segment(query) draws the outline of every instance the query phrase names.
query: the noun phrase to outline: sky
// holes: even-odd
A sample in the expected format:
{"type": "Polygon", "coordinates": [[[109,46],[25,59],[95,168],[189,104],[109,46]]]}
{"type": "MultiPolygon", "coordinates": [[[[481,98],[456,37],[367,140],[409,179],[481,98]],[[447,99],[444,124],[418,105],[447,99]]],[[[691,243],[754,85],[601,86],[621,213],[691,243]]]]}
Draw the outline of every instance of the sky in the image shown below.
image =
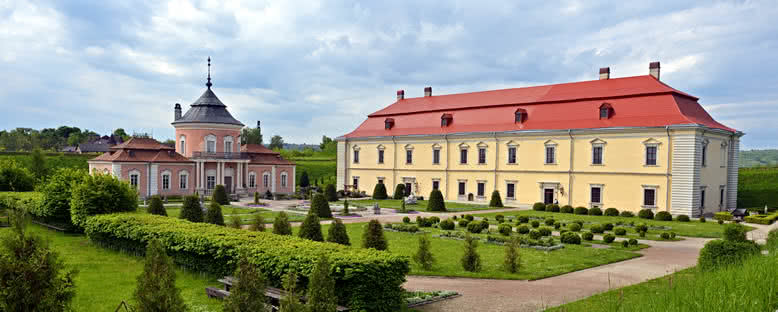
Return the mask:
{"type": "Polygon", "coordinates": [[[333,138],[352,131],[371,113],[395,102],[396,90],[404,89],[407,97],[423,96],[423,87],[432,86],[434,95],[597,79],[599,67],[611,67],[611,78],[648,74],[648,62],[661,61],[661,80],[675,88],[699,97],[702,105],[716,120],[746,133],[741,142],[742,149],[778,148],[778,25],[778,5],[773,1],[479,1],[190,1],[184,0],[162,1],[26,1],[0,0],[0,128],[77,126],[105,134],[120,126],[130,133],[149,133],[161,140],[173,137],[172,119],[175,102],[187,107],[205,91],[206,59],[212,57],[213,90],[238,120],[253,127],[259,119],[267,142],[276,133],[290,143],[318,143],[323,134],[333,138]]]}

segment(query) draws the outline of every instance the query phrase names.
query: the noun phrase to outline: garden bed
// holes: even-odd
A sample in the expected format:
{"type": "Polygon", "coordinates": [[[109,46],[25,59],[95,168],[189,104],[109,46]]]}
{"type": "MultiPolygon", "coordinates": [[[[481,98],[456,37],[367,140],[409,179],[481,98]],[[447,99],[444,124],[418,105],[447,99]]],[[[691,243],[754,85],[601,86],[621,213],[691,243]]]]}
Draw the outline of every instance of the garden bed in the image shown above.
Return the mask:
{"type": "Polygon", "coordinates": [[[454,291],[433,291],[429,292],[425,291],[406,291],[405,299],[407,303],[407,308],[412,308],[420,306],[437,302],[448,299],[452,299],[461,296],[460,294],[454,291]]]}

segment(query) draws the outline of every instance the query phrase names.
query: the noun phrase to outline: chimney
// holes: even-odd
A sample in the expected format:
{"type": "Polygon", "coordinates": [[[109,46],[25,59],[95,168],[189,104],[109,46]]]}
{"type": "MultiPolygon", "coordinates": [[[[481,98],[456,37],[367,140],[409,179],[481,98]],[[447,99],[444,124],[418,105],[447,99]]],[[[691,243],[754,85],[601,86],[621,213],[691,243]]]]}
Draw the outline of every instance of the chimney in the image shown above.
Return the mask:
{"type": "Polygon", "coordinates": [[[398,102],[399,100],[403,100],[404,98],[404,90],[398,90],[397,93],[397,98],[398,102]]]}
{"type": "Polygon", "coordinates": [[[424,95],[425,97],[429,97],[432,96],[432,88],[430,87],[425,87],[424,91],[424,95]]]}
{"type": "Polygon", "coordinates": [[[603,67],[605,68],[600,68],[599,73],[599,80],[606,80],[610,78],[610,68],[608,67],[603,67]]]}
{"type": "Polygon", "coordinates": [[[660,62],[651,62],[649,66],[649,74],[658,80],[660,79],[660,62]]]}
{"type": "Polygon", "coordinates": [[[182,113],[181,106],[179,103],[176,103],[174,109],[174,120],[178,120],[182,117],[182,113]]]}
{"type": "Polygon", "coordinates": [[[260,122],[261,121],[257,120],[257,129],[261,128],[260,127],[260,122]]]}

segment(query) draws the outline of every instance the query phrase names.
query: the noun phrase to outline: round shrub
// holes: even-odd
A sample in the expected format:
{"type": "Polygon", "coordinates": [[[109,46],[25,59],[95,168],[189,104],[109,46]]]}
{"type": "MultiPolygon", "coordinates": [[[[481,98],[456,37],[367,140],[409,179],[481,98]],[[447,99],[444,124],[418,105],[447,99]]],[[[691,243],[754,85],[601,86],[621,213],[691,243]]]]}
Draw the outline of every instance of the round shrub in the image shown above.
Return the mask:
{"type": "Polygon", "coordinates": [[[73,185],[72,196],[70,200],[71,212],[71,219],[74,225],[81,228],[85,225],[87,217],[92,215],[131,211],[136,211],[138,204],[138,195],[135,188],[111,175],[97,174],[86,176],[81,184],[73,185]]]}
{"type": "Polygon", "coordinates": [[[560,208],[559,205],[555,204],[548,204],[550,205],[546,205],[545,210],[547,212],[560,212],[560,208]]]}
{"type": "Polygon", "coordinates": [[[534,229],[529,232],[529,237],[532,239],[536,240],[541,238],[542,236],[541,232],[538,230],[534,229]]]}
{"type": "Polygon", "coordinates": [[[47,178],[40,191],[44,197],[38,209],[31,209],[29,213],[47,222],[67,225],[72,227],[70,200],[72,196],[72,192],[73,186],[79,184],[85,179],[88,174],[86,170],[81,170],[70,168],[60,168],[52,175],[47,178]]]}
{"type": "Polygon", "coordinates": [[[437,189],[433,189],[430,194],[427,207],[427,211],[435,211],[437,212],[442,211],[446,211],[445,203],[441,191],[437,189]]]}
{"type": "Polygon", "coordinates": [[[473,216],[468,214],[469,215],[466,215],[463,217],[469,221],[473,221],[474,219],[474,217],[473,216]]]}
{"type": "Polygon", "coordinates": [[[531,222],[531,226],[534,228],[538,228],[540,226],[540,222],[538,220],[534,220],[531,222]]]}
{"type": "Polygon", "coordinates": [[[608,208],[604,211],[604,215],[607,216],[617,216],[619,215],[619,211],[615,208],[608,208]]]}
{"type": "Polygon", "coordinates": [[[416,224],[420,227],[426,227],[431,226],[431,222],[428,222],[426,218],[419,216],[417,216],[416,219],[416,224]]]}
{"type": "Polygon", "coordinates": [[[452,217],[453,220],[457,220],[458,218],[458,216],[454,215],[452,217]]]}
{"type": "Polygon", "coordinates": [[[537,230],[539,230],[542,236],[551,236],[552,232],[552,228],[543,226],[545,227],[541,227],[537,230]]]}
{"type": "Polygon", "coordinates": [[[508,224],[503,223],[498,226],[498,232],[503,235],[505,236],[509,236],[510,235],[512,231],[512,227],[508,224]]]}
{"type": "Polygon", "coordinates": [[[638,243],[637,239],[631,238],[633,239],[629,239],[629,245],[633,246],[637,246],[638,244],[638,243]]]}
{"type": "Polygon", "coordinates": [[[600,216],[602,215],[602,211],[601,209],[597,207],[592,207],[594,208],[589,209],[588,214],[592,216],[600,216]]]}
{"type": "Polygon", "coordinates": [[[644,233],[648,231],[648,227],[645,223],[641,223],[635,227],[635,230],[638,232],[642,232],[644,233]]]}
{"type": "Polygon", "coordinates": [[[517,227],[517,232],[521,234],[526,234],[530,232],[530,230],[528,226],[526,225],[521,225],[517,227]]]}
{"type": "Polygon", "coordinates": [[[743,242],[720,240],[714,240],[705,244],[704,248],[700,252],[698,260],[698,267],[705,271],[715,269],[721,266],[737,264],[746,258],[760,253],[760,249],[755,243],[748,241],[743,242]]]}
{"type": "Polygon", "coordinates": [[[634,217],[634,214],[630,211],[622,211],[620,214],[621,217],[625,217],[629,218],[634,217]]]}
{"type": "Polygon", "coordinates": [[[614,226],[612,223],[604,223],[603,226],[604,231],[609,231],[613,230],[614,226]]]}
{"type": "Polygon", "coordinates": [[[574,220],[573,223],[576,223],[579,224],[582,228],[584,223],[582,220],[574,220]]]}
{"type": "Polygon", "coordinates": [[[12,159],[6,159],[1,161],[0,162],[0,192],[24,192],[33,191],[35,187],[35,175],[26,168],[12,159]]]}
{"type": "Polygon", "coordinates": [[[495,216],[495,220],[500,223],[504,222],[505,221],[505,217],[503,215],[499,214],[495,216]]]}
{"type": "Polygon", "coordinates": [[[616,237],[612,234],[606,234],[603,236],[603,240],[604,242],[609,244],[613,242],[614,241],[616,237]]]}
{"type": "Polygon", "coordinates": [[[584,207],[576,207],[574,211],[575,214],[578,215],[587,215],[588,213],[588,209],[584,207]]]}
{"type": "Polygon", "coordinates": [[[410,223],[410,218],[408,216],[404,216],[406,217],[403,217],[402,221],[407,224],[410,223]]]}
{"type": "Polygon", "coordinates": [[[166,216],[167,216],[166,210],[164,206],[161,197],[158,195],[156,195],[151,197],[150,203],[148,209],[147,207],[147,212],[151,214],[166,216]]]}
{"type": "Polygon", "coordinates": [[[441,220],[440,219],[438,216],[433,216],[424,219],[427,219],[429,223],[434,224],[440,223],[441,220]]]}
{"type": "Polygon", "coordinates": [[[470,222],[469,220],[465,219],[460,219],[458,222],[458,224],[459,226],[464,228],[467,227],[470,222]]]}
{"type": "Polygon", "coordinates": [[[560,212],[564,213],[568,213],[572,214],[574,212],[574,208],[573,207],[569,205],[566,205],[561,207],[560,212]]]}
{"type": "Polygon", "coordinates": [[[581,225],[577,223],[572,223],[568,225],[568,228],[573,232],[579,232],[581,229],[581,225]]]}
{"type": "Polygon", "coordinates": [[[706,222],[706,218],[703,216],[702,215],[699,219],[699,222],[704,223],[706,222]]]}
{"type": "Polygon", "coordinates": [[[743,225],[732,223],[725,225],[723,236],[723,239],[727,241],[738,242],[743,242],[747,240],[746,235],[747,230],[743,225]]]}
{"type": "Polygon", "coordinates": [[[562,227],[562,223],[558,222],[556,222],[553,224],[554,228],[554,229],[558,230],[562,227]]]}
{"type": "Polygon", "coordinates": [[[654,218],[654,214],[652,210],[650,209],[643,209],[639,211],[638,216],[639,218],[646,219],[652,219],[654,218]]]}
{"type": "Polygon", "coordinates": [[[723,225],[724,224],[724,220],[718,219],[717,221],[719,225],[723,225]]]}
{"type": "Polygon", "coordinates": [[[582,235],[581,235],[584,240],[588,241],[592,241],[594,237],[593,233],[589,232],[583,232],[582,235]]]}
{"type": "Polygon", "coordinates": [[[537,203],[533,204],[533,210],[536,211],[545,211],[546,205],[544,203],[540,202],[535,202],[537,203]]]}
{"type": "Polygon", "coordinates": [[[690,222],[690,220],[689,216],[685,215],[680,215],[676,217],[676,221],[683,222],[690,222]]]}
{"type": "Polygon", "coordinates": [[[654,217],[655,220],[664,221],[672,221],[672,216],[669,212],[665,211],[659,211],[661,212],[657,212],[654,217]]]}
{"type": "Polygon", "coordinates": [[[484,229],[481,221],[472,221],[474,222],[470,222],[467,226],[467,231],[471,233],[477,234],[481,233],[483,229],[484,229]]]}
{"type": "MultiPolygon", "coordinates": [[[[388,198],[388,194],[384,183],[377,183],[374,188],[372,196],[373,199],[380,200],[384,200],[388,198]]],[[[330,183],[327,187],[329,188],[329,185],[331,185],[330,183]]],[[[337,199],[337,194],[335,196],[337,199]]],[[[334,190],[334,186],[333,184],[333,188],[334,190]]]]}
{"type": "Polygon", "coordinates": [[[455,224],[451,219],[448,219],[441,221],[439,227],[443,230],[454,230],[455,228],[455,224]]]}
{"type": "Polygon", "coordinates": [[[674,239],[676,238],[676,234],[677,233],[673,232],[668,233],[670,234],[670,239],[674,239]]]}
{"type": "Polygon", "coordinates": [[[614,234],[620,236],[626,235],[626,229],[624,228],[619,227],[614,229],[614,234]]]}
{"type": "Polygon", "coordinates": [[[527,216],[519,216],[518,221],[520,222],[518,223],[524,224],[529,222],[529,217],[527,216]]]}
{"type": "Polygon", "coordinates": [[[581,243],[581,238],[578,234],[571,232],[565,232],[560,236],[560,240],[562,243],[569,244],[575,244],[577,245],[581,243]]]}
{"type": "Polygon", "coordinates": [[[660,235],[661,239],[665,240],[669,240],[670,238],[670,234],[667,232],[662,232],[660,235]]]}
{"type": "Polygon", "coordinates": [[[223,216],[221,206],[217,201],[212,200],[209,205],[205,214],[204,218],[204,222],[212,224],[224,226],[225,225],[223,216]]]}
{"type": "Polygon", "coordinates": [[[551,226],[552,225],[556,222],[555,221],[553,218],[548,218],[544,220],[545,225],[551,226]]]}
{"type": "Polygon", "coordinates": [[[629,242],[627,240],[624,240],[622,241],[621,242],[623,248],[628,248],[629,246],[629,242]]]}
{"type": "Polygon", "coordinates": [[[604,232],[603,226],[598,224],[594,224],[590,226],[590,231],[593,233],[600,234],[604,232]]]}

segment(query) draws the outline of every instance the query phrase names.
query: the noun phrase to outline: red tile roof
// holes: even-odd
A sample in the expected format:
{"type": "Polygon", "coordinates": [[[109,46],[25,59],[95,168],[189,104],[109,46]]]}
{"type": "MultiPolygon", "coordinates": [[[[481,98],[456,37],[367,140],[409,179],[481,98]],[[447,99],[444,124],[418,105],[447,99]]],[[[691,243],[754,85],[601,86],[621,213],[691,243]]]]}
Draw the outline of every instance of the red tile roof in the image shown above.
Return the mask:
{"type": "Polygon", "coordinates": [[[241,152],[248,153],[269,154],[278,154],[278,153],[260,144],[245,144],[241,146],[241,152]]]}
{"type": "Polygon", "coordinates": [[[294,163],[281,157],[280,154],[252,154],[250,157],[250,163],[253,164],[281,165],[294,165],[294,163]]]}
{"type": "Polygon", "coordinates": [[[179,154],[172,150],[144,150],[122,149],[117,151],[106,152],[91,160],[94,161],[128,162],[168,162],[185,163],[192,162],[184,156],[179,154]]]}
{"type": "Polygon", "coordinates": [[[157,150],[161,149],[166,150],[174,150],[174,148],[163,144],[156,140],[151,138],[132,138],[127,141],[121,144],[116,145],[111,147],[111,149],[138,149],[157,150]]]}
{"type": "Polygon", "coordinates": [[[586,129],[620,127],[654,127],[687,124],[697,124],[732,132],[736,131],[717,122],[697,103],[698,98],[672,88],[649,75],[631,77],[499,90],[413,98],[399,100],[387,107],[372,114],[355,130],[344,136],[348,138],[374,136],[386,136],[530,130],[586,129]],[[612,117],[600,120],[598,108],[604,103],[610,104],[613,109],[612,117]],[[514,123],[514,112],[520,108],[526,110],[527,114],[523,123],[514,123]],[[440,120],[443,113],[453,115],[453,121],[449,126],[441,127],[440,120]],[[394,127],[385,130],[384,120],[388,117],[394,118],[394,127]]]}

